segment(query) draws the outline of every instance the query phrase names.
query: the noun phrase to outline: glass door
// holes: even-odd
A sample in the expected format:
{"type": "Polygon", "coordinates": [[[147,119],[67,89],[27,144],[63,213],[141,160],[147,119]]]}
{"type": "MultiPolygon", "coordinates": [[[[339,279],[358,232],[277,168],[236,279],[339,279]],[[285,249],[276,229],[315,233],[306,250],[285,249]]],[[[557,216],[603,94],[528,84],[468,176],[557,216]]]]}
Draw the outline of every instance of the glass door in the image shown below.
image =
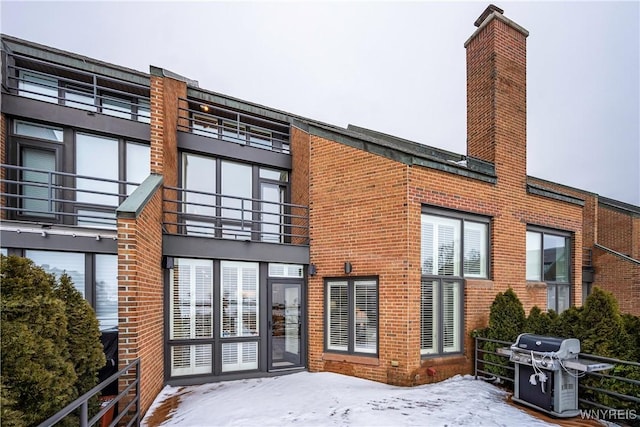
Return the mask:
{"type": "Polygon", "coordinates": [[[270,289],[271,318],[269,322],[270,369],[275,370],[302,366],[302,323],[303,319],[301,309],[301,283],[283,283],[271,282],[270,289]]]}

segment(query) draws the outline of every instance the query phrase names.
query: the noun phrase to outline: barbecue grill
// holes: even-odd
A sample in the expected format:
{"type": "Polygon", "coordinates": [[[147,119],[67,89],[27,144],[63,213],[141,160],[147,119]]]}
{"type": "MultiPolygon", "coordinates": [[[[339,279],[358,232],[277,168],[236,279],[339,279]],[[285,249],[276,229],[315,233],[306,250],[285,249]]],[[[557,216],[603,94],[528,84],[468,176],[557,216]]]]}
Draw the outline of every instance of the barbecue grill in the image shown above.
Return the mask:
{"type": "Polygon", "coordinates": [[[556,417],[573,417],[579,415],[578,404],[578,378],[588,372],[604,370],[613,367],[613,365],[579,358],[580,348],[580,341],[572,337],[567,339],[529,334],[520,334],[515,342],[506,353],[510,353],[510,359],[515,365],[514,394],[513,401],[544,411],[556,417]]]}

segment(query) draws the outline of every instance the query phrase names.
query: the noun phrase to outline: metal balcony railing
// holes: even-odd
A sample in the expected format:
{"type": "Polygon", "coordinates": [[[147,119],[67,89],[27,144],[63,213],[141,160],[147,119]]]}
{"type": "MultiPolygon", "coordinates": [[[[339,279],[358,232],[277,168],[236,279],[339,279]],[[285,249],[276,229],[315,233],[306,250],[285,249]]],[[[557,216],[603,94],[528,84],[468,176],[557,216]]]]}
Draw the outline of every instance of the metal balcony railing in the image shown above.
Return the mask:
{"type": "Polygon", "coordinates": [[[2,164],[0,168],[0,211],[2,220],[16,220],[32,222],[95,228],[116,229],[116,209],[139,184],[135,183],[39,169],[28,168],[2,164]]]}
{"type": "Polygon", "coordinates": [[[178,130],[225,141],[286,154],[290,154],[289,131],[288,125],[227,109],[220,107],[180,98],[178,125],[178,130]]]}
{"type": "Polygon", "coordinates": [[[309,210],[306,206],[197,191],[164,186],[164,228],[166,233],[224,239],[297,245],[309,245],[309,210]]]}
{"type": "Polygon", "coordinates": [[[582,266],[585,267],[592,267],[593,265],[593,256],[592,249],[590,248],[583,248],[582,259],[582,266]]]}
{"type": "Polygon", "coordinates": [[[14,53],[8,52],[4,70],[7,92],[24,97],[80,109],[89,112],[98,113],[146,123],[150,123],[150,87],[91,73],[14,53]]]}

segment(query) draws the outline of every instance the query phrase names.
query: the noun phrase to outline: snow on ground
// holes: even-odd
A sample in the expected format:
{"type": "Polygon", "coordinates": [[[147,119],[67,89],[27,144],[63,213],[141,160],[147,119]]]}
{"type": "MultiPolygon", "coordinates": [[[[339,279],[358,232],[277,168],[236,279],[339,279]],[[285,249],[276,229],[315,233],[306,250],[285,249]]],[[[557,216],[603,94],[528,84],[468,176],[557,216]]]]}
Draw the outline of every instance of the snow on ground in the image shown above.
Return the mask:
{"type": "Polygon", "coordinates": [[[457,376],[439,383],[408,388],[394,386],[332,373],[314,373],[302,372],[283,376],[213,383],[198,386],[180,387],[165,387],[148,412],[142,423],[144,427],[160,426],[323,426],[340,425],[363,426],[398,426],[402,425],[437,426],[545,426],[550,425],[505,402],[508,393],[481,380],[476,380],[471,376],[457,376]]]}

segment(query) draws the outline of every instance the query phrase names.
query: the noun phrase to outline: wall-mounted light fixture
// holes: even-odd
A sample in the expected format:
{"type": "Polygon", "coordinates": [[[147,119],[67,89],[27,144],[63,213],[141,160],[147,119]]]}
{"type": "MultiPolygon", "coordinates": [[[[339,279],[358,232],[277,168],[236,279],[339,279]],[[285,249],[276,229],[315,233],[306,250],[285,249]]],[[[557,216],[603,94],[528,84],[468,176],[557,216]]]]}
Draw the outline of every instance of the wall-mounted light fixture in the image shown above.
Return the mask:
{"type": "Polygon", "coordinates": [[[345,274],[350,274],[352,271],[352,264],[348,261],[344,263],[344,270],[345,274]]]}
{"type": "Polygon", "coordinates": [[[174,267],[174,258],[170,256],[164,256],[162,262],[162,267],[166,269],[173,269],[174,267]]]}
{"type": "Polygon", "coordinates": [[[315,276],[317,273],[317,268],[315,264],[310,264],[308,268],[308,275],[311,276],[315,276]]]}

